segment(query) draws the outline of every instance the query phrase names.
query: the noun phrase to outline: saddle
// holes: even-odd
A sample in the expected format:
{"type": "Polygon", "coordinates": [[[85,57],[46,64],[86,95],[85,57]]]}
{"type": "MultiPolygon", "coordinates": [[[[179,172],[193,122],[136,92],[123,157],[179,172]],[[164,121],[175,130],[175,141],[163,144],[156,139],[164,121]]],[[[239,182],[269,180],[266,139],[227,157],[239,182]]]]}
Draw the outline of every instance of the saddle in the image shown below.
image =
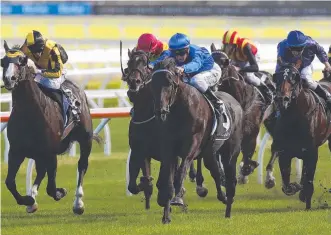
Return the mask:
{"type": "Polygon", "coordinates": [[[203,94],[202,93],[203,96],[207,101],[212,111],[213,117],[213,127],[211,132],[210,135],[214,137],[216,141],[222,140],[226,140],[230,137],[231,131],[231,120],[229,111],[227,107],[223,103],[223,109],[224,111],[221,115],[220,113],[215,111],[215,109],[210,100],[203,94]],[[222,125],[219,124],[223,123],[222,124],[222,125]]]}
{"type": "Polygon", "coordinates": [[[45,95],[50,98],[54,101],[58,103],[61,109],[62,115],[63,118],[65,131],[66,131],[66,129],[74,124],[80,120],[76,120],[74,115],[76,114],[75,112],[80,113],[79,106],[80,103],[71,90],[65,85],[66,81],[61,85],[61,89],[54,89],[43,86],[41,84],[37,83],[38,86],[45,95]],[[78,108],[78,112],[77,111],[78,108]]]}

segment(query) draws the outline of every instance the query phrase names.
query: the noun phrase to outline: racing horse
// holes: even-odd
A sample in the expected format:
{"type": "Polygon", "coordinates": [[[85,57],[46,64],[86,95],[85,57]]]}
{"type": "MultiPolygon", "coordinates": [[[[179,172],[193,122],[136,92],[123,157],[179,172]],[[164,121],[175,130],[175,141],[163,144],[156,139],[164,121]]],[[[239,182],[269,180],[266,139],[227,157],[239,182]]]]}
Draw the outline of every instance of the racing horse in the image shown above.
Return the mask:
{"type": "MultiPolygon", "coordinates": [[[[132,194],[137,194],[143,190],[145,197],[145,209],[150,209],[150,200],[153,190],[151,171],[151,158],[152,158],[158,161],[160,160],[158,152],[159,139],[157,133],[157,127],[154,112],[154,104],[151,91],[148,85],[150,82],[151,69],[148,65],[149,61],[149,55],[143,51],[137,50],[134,48],[132,51],[128,50],[128,55],[129,59],[127,64],[128,66],[125,70],[121,70],[123,75],[122,80],[128,84],[129,89],[127,93],[130,100],[133,104],[133,113],[129,128],[129,144],[131,149],[131,153],[129,161],[129,173],[130,173],[128,189],[132,194]],[[140,183],[137,185],[136,181],[141,168],[143,175],[140,179],[140,183]]],[[[190,169],[190,179],[193,181],[195,177],[195,170],[192,163],[190,169]]]]}
{"type": "MultiPolygon", "coordinates": [[[[243,160],[241,164],[240,164],[238,180],[239,183],[247,183],[248,179],[248,175],[252,173],[259,164],[255,161],[252,158],[256,148],[256,141],[260,130],[260,126],[264,119],[265,112],[269,105],[266,101],[264,97],[257,88],[252,85],[247,84],[244,80],[243,76],[239,74],[234,66],[230,64],[230,61],[227,55],[219,49],[216,49],[215,45],[212,43],[210,48],[215,62],[222,68],[222,76],[219,83],[218,90],[226,92],[233,96],[240,104],[244,111],[244,130],[242,145],[243,160]]],[[[274,90],[272,82],[272,75],[266,72],[260,72],[260,76],[264,76],[270,88],[274,90]]]]}
{"type": "MultiPolygon", "coordinates": [[[[157,202],[164,210],[162,221],[164,223],[171,223],[170,213],[171,209],[170,205],[183,205],[183,201],[181,197],[181,190],[187,170],[193,160],[203,158],[205,166],[210,172],[215,182],[217,191],[217,198],[226,205],[225,217],[230,217],[232,204],[234,200],[236,183],[236,162],[239,154],[242,137],[242,121],[243,111],[239,104],[233,97],[226,93],[218,91],[217,95],[224,101],[227,112],[226,117],[219,115],[219,128],[217,128],[217,135],[212,135],[214,120],[213,110],[211,105],[207,99],[194,87],[183,82],[181,75],[177,74],[175,60],[170,57],[155,65],[152,76],[151,87],[154,103],[154,110],[157,123],[160,141],[159,143],[161,163],[159,175],[157,183],[158,193],[157,202]],[[226,182],[226,195],[221,188],[221,176],[216,157],[220,154],[224,169],[226,182]],[[182,158],[179,170],[176,170],[178,155],[182,158]],[[175,198],[173,196],[175,188],[175,198]]],[[[197,184],[201,172],[198,166],[197,177],[197,184]]]]}
{"type": "MultiPolygon", "coordinates": [[[[277,90],[275,102],[279,113],[275,127],[272,146],[276,156],[279,156],[279,165],[283,182],[282,191],[288,196],[293,195],[299,191],[299,199],[306,204],[306,209],[311,209],[311,201],[314,190],[313,182],[318,158],[318,148],[328,140],[331,152],[330,140],[331,142],[331,111],[326,109],[324,100],[319,97],[316,93],[309,89],[305,88],[299,72],[297,68],[290,64],[282,65],[280,72],[273,75],[277,85],[277,90]],[[291,165],[291,161],[294,156],[303,160],[302,174],[300,184],[296,183],[290,183],[291,165]]],[[[326,89],[331,90],[331,79],[329,77],[318,82],[326,89]]]]}
{"type": "MultiPolygon", "coordinates": [[[[75,97],[80,100],[80,122],[65,126],[64,116],[62,112],[62,102],[59,104],[55,97],[60,95],[53,95],[52,99],[48,96],[51,91],[40,88],[34,80],[35,65],[20,50],[20,46],[15,46],[10,49],[5,41],[4,43],[5,55],[1,60],[1,65],[3,68],[3,76],[4,88],[12,92],[13,107],[9,119],[7,128],[8,138],[10,144],[7,176],[5,182],[8,189],[16,200],[17,204],[27,206],[27,213],[34,213],[38,208],[36,198],[40,184],[47,173],[48,177],[47,188],[47,194],[55,200],[58,201],[68,194],[66,188],[57,188],[56,183],[57,159],[57,155],[65,152],[73,141],[78,141],[80,145],[80,157],[78,163],[78,174],[77,185],[73,210],[74,214],[82,214],[84,211],[84,204],[82,200],[83,194],[83,180],[88,168],[88,159],[91,151],[92,139],[97,140],[100,144],[101,138],[96,135],[93,135],[92,122],[85,92],[68,79],[62,84],[71,89],[75,97]],[[31,195],[22,196],[17,190],[15,181],[16,175],[25,157],[27,157],[35,160],[37,174],[31,190],[31,195]]],[[[69,124],[72,117],[68,116],[69,124]]]]}

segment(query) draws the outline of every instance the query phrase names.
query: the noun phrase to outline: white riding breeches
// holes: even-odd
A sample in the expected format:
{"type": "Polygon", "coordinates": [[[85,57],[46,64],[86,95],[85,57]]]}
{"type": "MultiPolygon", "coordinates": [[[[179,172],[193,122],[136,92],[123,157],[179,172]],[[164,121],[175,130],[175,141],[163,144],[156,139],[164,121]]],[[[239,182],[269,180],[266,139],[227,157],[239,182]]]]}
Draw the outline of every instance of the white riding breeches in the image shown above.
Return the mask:
{"type": "Polygon", "coordinates": [[[304,67],[301,71],[300,75],[301,79],[305,80],[307,84],[310,89],[315,90],[317,88],[318,84],[316,81],[314,81],[312,76],[313,72],[313,65],[311,64],[306,67],[304,67]]]}
{"type": "Polygon", "coordinates": [[[42,85],[42,86],[53,89],[60,89],[61,84],[65,81],[64,75],[62,75],[58,78],[47,78],[43,77],[39,72],[35,77],[35,79],[34,80],[42,85]]]}
{"type": "Polygon", "coordinates": [[[218,64],[214,63],[214,65],[212,69],[207,71],[204,71],[198,74],[197,74],[191,78],[190,79],[184,78],[184,82],[185,82],[193,86],[199,90],[200,92],[205,93],[209,87],[216,85],[222,74],[222,71],[218,64]]]}

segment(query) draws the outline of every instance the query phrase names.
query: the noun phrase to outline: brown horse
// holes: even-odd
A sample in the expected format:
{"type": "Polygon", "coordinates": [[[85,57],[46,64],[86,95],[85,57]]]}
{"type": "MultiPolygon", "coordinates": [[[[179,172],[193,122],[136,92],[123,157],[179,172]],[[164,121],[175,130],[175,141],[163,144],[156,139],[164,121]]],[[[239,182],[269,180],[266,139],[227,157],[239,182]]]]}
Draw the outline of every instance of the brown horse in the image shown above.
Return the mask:
{"type": "MultiPolygon", "coordinates": [[[[239,104],[233,97],[226,93],[222,92],[217,92],[218,96],[222,99],[229,114],[226,119],[222,114],[219,120],[219,126],[222,127],[217,134],[224,133],[225,126],[231,123],[230,128],[226,131],[229,135],[225,138],[215,138],[215,135],[211,136],[213,128],[213,124],[214,116],[209,104],[205,97],[195,88],[183,82],[179,75],[176,72],[176,64],[174,58],[168,58],[154,66],[151,84],[154,103],[154,110],[157,122],[160,139],[160,151],[161,165],[157,185],[159,191],[157,200],[159,205],[164,208],[162,223],[170,223],[170,204],[175,205],[183,205],[183,201],[181,197],[181,189],[183,185],[183,181],[188,168],[194,159],[203,158],[205,166],[210,172],[215,182],[217,191],[217,198],[226,205],[226,211],[225,216],[230,218],[232,204],[234,200],[236,183],[236,164],[237,158],[240,152],[240,146],[242,138],[242,121],[243,111],[239,104]],[[226,181],[226,196],[221,188],[220,173],[216,157],[220,154],[224,169],[226,181]],[[182,160],[179,170],[176,170],[177,156],[181,156],[182,160]],[[175,196],[173,199],[174,187],[175,184],[175,196]]],[[[197,182],[201,171],[198,165],[197,182]]]]}
{"type": "MultiPolygon", "coordinates": [[[[150,200],[153,190],[151,171],[151,158],[160,161],[158,150],[159,141],[156,122],[154,112],[154,104],[152,94],[149,85],[151,76],[151,70],[148,66],[149,58],[148,60],[149,55],[143,51],[138,51],[134,49],[132,51],[128,51],[129,60],[128,61],[128,66],[123,73],[123,80],[127,83],[129,88],[128,92],[128,96],[133,105],[133,113],[129,128],[129,143],[131,150],[131,154],[129,162],[129,170],[130,176],[128,189],[132,194],[137,194],[143,190],[145,197],[145,208],[150,209],[150,200]],[[143,175],[140,179],[140,183],[137,185],[136,181],[140,170],[141,168],[143,175]]],[[[194,182],[195,175],[193,165],[191,163],[190,172],[190,179],[194,182]]]]}
{"type": "MultiPolygon", "coordinates": [[[[29,64],[28,58],[20,51],[20,47],[16,46],[10,49],[5,41],[4,47],[7,54],[1,60],[1,65],[3,68],[3,77],[4,87],[12,92],[13,108],[8,123],[8,139],[10,144],[8,168],[8,172],[6,182],[7,187],[14,197],[19,205],[28,205],[27,212],[35,212],[38,208],[35,198],[40,185],[47,171],[48,178],[47,189],[48,195],[57,201],[63,198],[67,193],[66,188],[56,188],[57,155],[65,152],[73,141],[78,141],[80,145],[80,158],[78,162],[78,177],[76,193],[76,198],[73,207],[73,212],[81,215],[84,211],[84,204],[82,200],[83,194],[83,179],[86,173],[88,166],[88,158],[91,151],[92,139],[101,140],[93,135],[92,123],[85,93],[76,85],[67,79],[63,85],[69,87],[80,101],[81,105],[80,122],[64,128],[64,116],[61,111],[62,104],[59,105],[57,100],[49,98],[34,80],[34,70],[29,64]],[[25,157],[27,157],[35,160],[37,175],[31,190],[31,195],[23,196],[17,191],[15,180],[17,172],[25,157]]],[[[51,91],[44,91],[49,94],[51,91]]]]}
{"type": "MultiPolygon", "coordinates": [[[[238,183],[247,183],[248,179],[248,175],[252,173],[259,164],[252,159],[256,146],[256,141],[260,130],[260,126],[264,119],[263,119],[265,111],[269,105],[266,101],[263,95],[255,86],[246,83],[243,77],[239,74],[234,66],[230,64],[228,56],[220,50],[217,50],[213,42],[211,45],[211,50],[214,60],[222,69],[222,77],[218,86],[218,90],[226,92],[233,96],[240,104],[244,111],[244,135],[242,143],[243,163],[240,164],[241,170],[239,170],[238,183]]],[[[266,76],[269,85],[272,86],[272,75],[266,72],[263,72],[266,76]]]]}
{"type": "MultiPolygon", "coordinates": [[[[311,201],[314,190],[313,182],[318,158],[318,148],[328,140],[331,152],[330,140],[331,142],[331,111],[325,108],[325,102],[312,91],[309,89],[304,88],[299,72],[293,65],[284,65],[278,73],[274,74],[274,79],[277,85],[277,95],[275,101],[280,114],[274,127],[273,146],[274,151],[279,158],[279,165],[283,182],[282,190],[287,195],[293,195],[300,190],[299,199],[306,204],[306,209],[311,209],[311,201]],[[303,160],[302,178],[300,184],[294,183],[290,183],[291,165],[291,160],[294,156],[303,160]]],[[[331,80],[328,78],[318,82],[326,89],[331,90],[331,80]]]]}

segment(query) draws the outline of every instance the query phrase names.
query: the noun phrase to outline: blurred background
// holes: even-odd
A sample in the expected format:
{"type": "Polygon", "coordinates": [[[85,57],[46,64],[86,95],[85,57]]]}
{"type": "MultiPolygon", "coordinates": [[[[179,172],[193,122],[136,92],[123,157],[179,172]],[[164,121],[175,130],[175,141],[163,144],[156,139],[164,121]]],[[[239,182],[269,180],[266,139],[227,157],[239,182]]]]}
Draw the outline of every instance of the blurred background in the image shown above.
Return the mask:
{"type": "MultiPolygon", "coordinates": [[[[319,42],[327,49],[331,36],[331,3],[323,1],[215,1],[120,1],[37,1],[1,1],[1,44],[5,38],[9,44],[22,44],[27,33],[33,29],[40,30],[45,36],[62,44],[68,52],[69,60],[68,69],[109,68],[107,73],[100,72],[95,74],[85,73],[92,80],[86,84],[95,88],[102,85],[102,79],[110,76],[114,79],[119,78],[119,40],[123,41],[125,56],[128,48],[134,48],[138,37],[143,33],[150,32],[167,42],[171,35],[177,32],[185,33],[190,36],[192,43],[205,46],[209,49],[211,43],[213,42],[220,48],[223,33],[229,29],[235,29],[243,36],[251,39],[259,44],[262,59],[261,64],[262,69],[273,71],[275,64],[277,43],[286,37],[290,30],[299,29],[319,42]]],[[[75,79],[84,79],[84,71],[75,75],[75,79]]],[[[322,68],[317,62],[317,69],[322,68]]],[[[320,75],[315,75],[317,80],[320,75]]]]}

